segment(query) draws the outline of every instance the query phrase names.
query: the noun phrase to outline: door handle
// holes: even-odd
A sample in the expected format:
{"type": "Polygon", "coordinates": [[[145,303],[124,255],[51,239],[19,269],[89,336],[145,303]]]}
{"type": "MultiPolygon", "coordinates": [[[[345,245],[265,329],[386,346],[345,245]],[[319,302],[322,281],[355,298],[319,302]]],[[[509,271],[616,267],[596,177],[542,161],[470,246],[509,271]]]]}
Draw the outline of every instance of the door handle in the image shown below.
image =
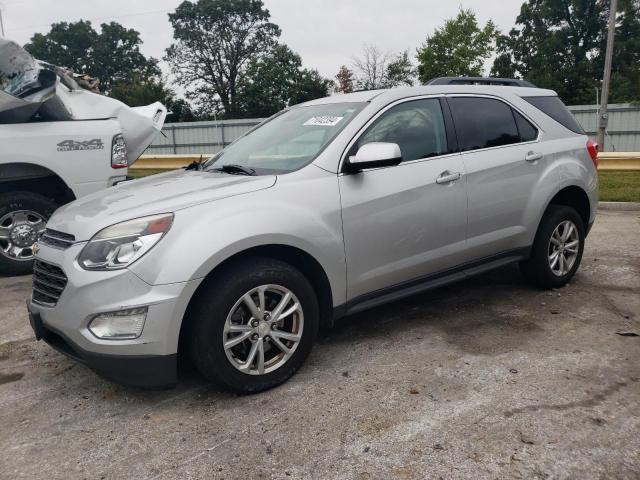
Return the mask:
{"type": "Polygon", "coordinates": [[[528,162],[534,162],[539,160],[543,158],[543,154],[538,152],[531,151],[526,154],[525,159],[528,162]]]}
{"type": "Polygon", "coordinates": [[[461,178],[461,174],[462,173],[456,172],[444,171],[446,172],[442,172],[440,176],[436,179],[436,183],[439,184],[447,184],[455,181],[461,178]]]}

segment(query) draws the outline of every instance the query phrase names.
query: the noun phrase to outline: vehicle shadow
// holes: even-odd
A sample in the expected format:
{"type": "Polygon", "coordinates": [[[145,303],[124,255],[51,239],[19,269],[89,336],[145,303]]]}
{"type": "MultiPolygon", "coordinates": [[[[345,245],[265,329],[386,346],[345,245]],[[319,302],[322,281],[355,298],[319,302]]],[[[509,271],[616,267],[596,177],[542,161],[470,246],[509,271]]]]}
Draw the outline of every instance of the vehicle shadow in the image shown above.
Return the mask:
{"type": "MultiPolygon", "coordinates": [[[[533,338],[544,334],[544,318],[539,314],[540,296],[546,297],[547,293],[531,288],[525,284],[516,266],[507,266],[488,273],[416,295],[341,319],[334,327],[321,330],[311,359],[314,369],[325,369],[348,363],[348,359],[340,360],[340,354],[349,344],[370,344],[370,348],[378,348],[382,342],[385,348],[403,348],[402,338],[408,335],[420,338],[436,336],[445,340],[459,354],[496,355],[519,348],[533,338]]],[[[147,390],[117,385],[104,380],[110,398],[125,396],[148,406],[177,401],[182,397],[190,398],[196,396],[204,402],[223,401],[239,397],[221,390],[207,382],[192,365],[188,358],[180,356],[178,367],[178,384],[174,390],[147,390]]],[[[307,367],[303,366],[298,375],[303,375],[307,367]]],[[[276,389],[287,388],[291,381],[276,389]]]]}
{"type": "MultiPolygon", "coordinates": [[[[512,265],[456,283],[419,294],[338,320],[334,327],[321,329],[312,358],[318,369],[329,365],[324,352],[331,350],[332,361],[339,364],[341,359],[333,357],[334,353],[344,351],[344,346],[354,343],[376,343],[393,341],[409,334],[424,337],[435,335],[441,337],[457,351],[479,355],[498,355],[506,351],[517,349],[533,337],[544,334],[543,319],[538,313],[541,295],[546,298],[546,293],[529,287],[522,278],[517,266],[512,265]]],[[[209,387],[187,359],[182,359],[179,365],[179,389],[187,385],[205,389],[211,394],[228,395],[209,387]]],[[[398,342],[395,347],[402,348],[402,343],[398,342]]]]}
{"type": "Polygon", "coordinates": [[[400,336],[411,330],[422,329],[424,334],[444,335],[446,341],[464,351],[475,354],[497,354],[506,349],[517,348],[519,342],[527,341],[522,333],[541,332],[540,320],[533,315],[539,305],[537,298],[544,293],[526,285],[516,265],[509,265],[481,275],[419,294],[338,320],[334,329],[323,331],[320,339],[321,343],[342,343],[351,341],[355,338],[372,340],[396,335],[400,336]],[[491,338],[500,335],[506,342],[498,346],[491,338]]]}

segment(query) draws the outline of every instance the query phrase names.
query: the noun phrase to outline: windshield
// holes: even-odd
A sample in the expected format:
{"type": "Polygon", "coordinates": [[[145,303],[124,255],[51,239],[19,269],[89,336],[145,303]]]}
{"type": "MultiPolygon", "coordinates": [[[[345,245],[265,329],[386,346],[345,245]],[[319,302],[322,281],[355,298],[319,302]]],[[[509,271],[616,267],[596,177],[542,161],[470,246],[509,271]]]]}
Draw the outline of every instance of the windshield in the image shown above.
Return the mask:
{"type": "Polygon", "coordinates": [[[205,170],[222,169],[226,166],[239,166],[254,171],[257,175],[286,173],[299,169],[310,163],[352,119],[360,111],[364,104],[360,103],[339,103],[295,108],[283,112],[250,132],[210,159],[205,165],[205,170]]]}

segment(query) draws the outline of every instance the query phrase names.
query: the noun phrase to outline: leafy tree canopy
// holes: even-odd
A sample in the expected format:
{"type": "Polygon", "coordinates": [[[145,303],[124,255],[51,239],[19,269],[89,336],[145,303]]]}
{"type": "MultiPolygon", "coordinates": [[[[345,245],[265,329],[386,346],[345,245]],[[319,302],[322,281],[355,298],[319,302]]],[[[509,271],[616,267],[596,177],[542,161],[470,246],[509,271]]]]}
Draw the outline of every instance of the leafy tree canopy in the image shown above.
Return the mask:
{"type": "Polygon", "coordinates": [[[333,83],[329,80],[322,78],[316,70],[303,69],[301,57],[284,45],[277,45],[270,54],[251,60],[239,80],[236,102],[237,110],[241,115],[248,117],[267,117],[289,106],[306,101],[327,96],[333,83]]]}
{"type": "Polygon", "coordinates": [[[115,98],[132,107],[148,105],[157,101],[161,102],[167,109],[169,113],[167,117],[167,122],[184,122],[198,120],[190,105],[183,99],[177,98],[175,92],[170,88],[166,84],[162,79],[147,79],[135,78],[130,82],[120,82],[114,85],[110,93],[111,97],[115,98]]]}
{"type": "MultiPolygon", "coordinates": [[[[497,76],[523,77],[540,87],[556,90],[567,104],[590,104],[595,102],[596,90],[600,85],[604,64],[609,3],[598,0],[529,0],[522,5],[515,27],[507,34],[498,38],[498,54],[491,73],[497,76]]],[[[640,0],[622,0],[618,6],[610,99],[611,103],[632,101],[640,99],[640,0]]]]}
{"type": "Polygon", "coordinates": [[[354,91],[354,75],[353,71],[349,69],[346,65],[342,65],[339,70],[336,76],[336,91],[340,93],[350,93],[354,91]]]}
{"type": "Polygon", "coordinates": [[[415,74],[415,70],[413,65],[410,60],[408,51],[405,51],[392,58],[387,67],[387,82],[390,87],[400,86],[402,85],[407,86],[411,86],[414,84],[415,74]]]}
{"type": "Polygon", "coordinates": [[[471,10],[461,9],[456,17],[445,21],[444,25],[427,38],[417,54],[419,79],[423,84],[435,77],[448,76],[482,76],[484,64],[493,52],[493,47],[498,32],[493,22],[489,20],[482,28],[478,23],[475,13],[471,10]]]}
{"type": "Polygon", "coordinates": [[[160,76],[160,72],[156,59],[145,57],[140,51],[141,40],[138,32],[132,29],[127,29],[116,22],[102,23],[100,33],[96,32],[89,21],[81,21],[71,23],[63,22],[53,24],[48,34],[36,33],[24,48],[36,58],[69,69],[77,73],[84,73],[100,79],[100,90],[107,94],[117,83],[130,82],[135,78],[148,78],[160,76]]]}
{"type": "Polygon", "coordinates": [[[178,6],[174,13],[169,14],[169,19],[174,31],[175,42],[167,49],[165,59],[169,62],[178,82],[188,86],[187,93],[203,108],[209,108],[213,99],[219,99],[226,117],[232,118],[241,114],[238,107],[238,81],[251,61],[256,61],[272,52],[280,35],[280,28],[269,21],[270,13],[265,9],[261,0],[198,0],[194,2],[187,0],[178,6]]]}

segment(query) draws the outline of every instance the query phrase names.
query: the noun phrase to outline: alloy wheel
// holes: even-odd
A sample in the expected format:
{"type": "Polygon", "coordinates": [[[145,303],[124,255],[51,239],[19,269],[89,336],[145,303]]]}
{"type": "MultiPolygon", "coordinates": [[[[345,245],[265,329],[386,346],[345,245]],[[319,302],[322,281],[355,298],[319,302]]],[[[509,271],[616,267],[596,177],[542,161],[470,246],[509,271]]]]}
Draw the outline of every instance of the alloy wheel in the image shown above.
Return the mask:
{"type": "Polygon", "coordinates": [[[548,258],[550,269],[555,276],[561,277],[569,273],[574,265],[578,256],[580,244],[578,230],[575,224],[569,220],[564,220],[554,230],[551,236],[548,247],[548,258]]]}
{"type": "Polygon", "coordinates": [[[249,375],[263,375],[274,371],[286,364],[298,347],[301,340],[304,326],[304,317],[302,307],[294,293],[284,286],[270,284],[257,287],[245,293],[232,307],[226,319],[223,334],[224,349],[228,360],[238,370],[249,375]]]}

